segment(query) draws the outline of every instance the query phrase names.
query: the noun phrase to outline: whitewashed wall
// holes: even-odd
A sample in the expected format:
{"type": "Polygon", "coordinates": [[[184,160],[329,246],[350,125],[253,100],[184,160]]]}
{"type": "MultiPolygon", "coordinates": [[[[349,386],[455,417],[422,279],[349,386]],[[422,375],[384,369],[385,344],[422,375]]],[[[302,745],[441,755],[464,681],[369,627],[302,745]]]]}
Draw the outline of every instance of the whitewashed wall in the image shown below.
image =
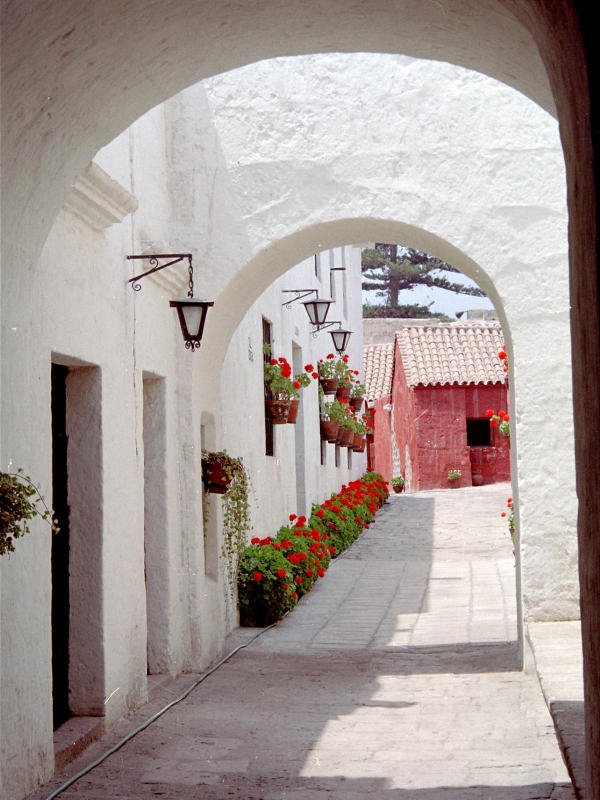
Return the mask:
{"type": "MultiPolygon", "coordinates": [[[[527,98],[488,78],[456,67],[417,61],[398,56],[340,54],[302,59],[281,59],[257,64],[215,77],[206,83],[225,160],[244,216],[246,236],[256,259],[245,268],[246,280],[269,274],[278,258],[294,260],[290,253],[338,242],[398,241],[440,256],[476,280],[494,302],[505,331],[512,365],[513,465],[521,540],[518,554],[525,616],[534,620],[578,617],[576,507],[572,421],[565,177],[557,123],[527,98]],[[555,486],[560,485],[560,501],[556,501],[555,486]]],[[[227,300],[235,302],[236,282],[227,300]]]]}
{"type": "MultiPolygon", "coordinates": [[[[51,496],[50,361],[95,371],[101,386],[93,417],[101,429],[99,459],[85,464],[92,496],[100,498],[81,527],[101,535],[79,548],[97,567],[96,614],[87,645],[102,656],[88,713],[105,711],[109,724],[146,697],[146,618],[152,618],[151,657],[155,671],[198,670],[214,656],[232,619],[219,570],[205,562],[200,478],[201,431],[203,426],[210,446],[242,455],[252,475],[254,525],[267,534],[297,508],[292,426],[277,432],[275,459],[262,458],[261,316],[274,322],[275,349],[289,357],[294,341],[311,361],[331,350],[327,332],[311,341],[302,308],[283,309],[282,289],[303,285],[311,276],[311,254],[331,248],[340,260],[341,246],[370,241],[398,241],[436,253],[476,279],[498,306],[511,354],[515,495],[519,501],[524,610],[533,619],[563,618],[577,615],[574,472],[572,449],[564,176],[556,123],[525,98],[487,79],[456,68],[390,56],[321,56],[261,63],[193,87],[145,116],[96,157],[105,174],[92,169],[57,220],[38,263],[22,274],[15,270],[3,275],[3,338],[3,453],[37,479],[47,497],[51,496]],[[150,248],[194,253],[197,295],[215,300],[200,352],[185,352],[167,299],[185,290],[185,270],[145,282],[139,295],[124,284],[134,271],[124,256],[150,248]],[[157,434],[165,448],[152,453],[151,483],[160,489],[152,503],[151,592],[144,591],[144,449],[152,450],[146,424],[164,395],[164,417],[157,434]]],[[[2,597],[2,760],[5,797],[18,797],[52,772],[49,533],[40,525],[0,564],[2,597]]],[[[351,471],[328,464],[320,469],[312,386],[305,398],[305,498],[318,501],[365,465],[355,455],[351,471]]],[[[346,246],[349,328],[358,321],[357,256],[346,246]]],[[[352,361],[360,361],[360,335],[351,344],[352,361]]]]}

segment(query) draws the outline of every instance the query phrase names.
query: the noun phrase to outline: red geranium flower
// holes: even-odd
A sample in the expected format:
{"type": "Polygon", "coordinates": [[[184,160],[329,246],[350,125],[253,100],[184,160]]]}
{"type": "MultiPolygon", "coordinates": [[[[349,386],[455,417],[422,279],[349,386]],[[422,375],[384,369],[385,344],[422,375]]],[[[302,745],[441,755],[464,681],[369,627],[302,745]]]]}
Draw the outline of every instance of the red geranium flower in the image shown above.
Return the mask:
{"type": "Polygon", "coordinates": [[[328,359],[332,359],[334,358],[334,354],[333,353],[329,353],[326,357],[328,359]]]}
{"type": "Polygon", "coordinates": [[[286,570],[282,569],[278,569],[276,572],[277,576],[280,578],[285,578],[287,573],[286,574],[286,570]]]}
{"type": "Polygon", "coordinates": [[[294,521],[297,517],[297,515],[295,514],[290,514],[289,516],[289,520],[292,521],[294,521]]]}
{"type": "Polygon", "coordinates": [[[317,570],[318,576],[322,578],[325,574],[325,572],[324,568],[320,567],[317,570]]]}
{"type": "Polygon", "coordinates": [[[494,410],[492,409],[487,409],[485,413],[488,418],[494,416],[494,410]]]}
{"type": "Polygon", "coordinates": [[[251,544],[259,544],[260,542],[260,538],[258,537],[253,537],[251,540],[251,544]]]}
{"type": "Polygon", "coordinates": [[[316,380],[319,377],[317,372],[313,372],[312,374],[312,378],[316,380]]]}
{"type": "Polygon", "coordinates": [[[311,364],[307,364],[304,368],[306,372],[313,373],[315,370],[314,366],[311,364]]]}
{"type": "Polygon", "coordinates": [[[253,580],[259,583],[262,581],[263,577],[263,573],[259,571],[255,571],[252,576],[253,580]]]}

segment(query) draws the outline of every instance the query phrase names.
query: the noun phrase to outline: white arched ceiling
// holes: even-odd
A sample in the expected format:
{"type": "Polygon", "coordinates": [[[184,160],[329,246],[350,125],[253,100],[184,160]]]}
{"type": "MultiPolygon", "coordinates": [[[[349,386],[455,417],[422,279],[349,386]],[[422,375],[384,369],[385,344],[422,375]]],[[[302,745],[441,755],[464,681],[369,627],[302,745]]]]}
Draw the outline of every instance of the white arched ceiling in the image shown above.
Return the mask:
{"type": "Polygon", "coordinates": [[[3,251],[9,266],[14,258],[18,269],[35,259],[72,182],[99,149],[147,110],[200,79],[248,63],[280,55],[338,51],[402,52],[415,56],[457,63],[493,76],[527,94],[546,109],[554,108],[547,76],[534,40],[517,16],[528,22],[529,3],[506,0],[405,0],[391,4],[385,0],[309,0],[298,6],[282,0],[266,0],[257,4],[211,3],[194,0],[167,0],[151,4],[143,0],[107,0],[100,4],[8,0],[3,6],[2,65],[3,251]]]}

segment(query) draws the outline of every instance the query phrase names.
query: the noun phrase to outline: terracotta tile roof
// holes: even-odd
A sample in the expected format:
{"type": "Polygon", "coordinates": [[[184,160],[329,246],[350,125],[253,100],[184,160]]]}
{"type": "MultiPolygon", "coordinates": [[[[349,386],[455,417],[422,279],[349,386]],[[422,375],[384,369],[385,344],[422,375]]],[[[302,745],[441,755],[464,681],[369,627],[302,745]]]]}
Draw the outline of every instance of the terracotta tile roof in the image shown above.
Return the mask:
{"type": "Polygon", "coordinates": [[[385,396],[391,395],[394,359],[394,347],[393,343],[368,345],[363,348],[363,356],[366,392],[365,397],[368,403],[385,396]]]}
{"type": "Polygon", "coordinates": [[[453,384],[488,383],[505,382],[505,375],[498,354],[504,341],[500,323],[485,321],[419,324],[416,320],[414,324],[401,326],[396,333],[396,340],[409,386],[420,386],[453,384]]]}

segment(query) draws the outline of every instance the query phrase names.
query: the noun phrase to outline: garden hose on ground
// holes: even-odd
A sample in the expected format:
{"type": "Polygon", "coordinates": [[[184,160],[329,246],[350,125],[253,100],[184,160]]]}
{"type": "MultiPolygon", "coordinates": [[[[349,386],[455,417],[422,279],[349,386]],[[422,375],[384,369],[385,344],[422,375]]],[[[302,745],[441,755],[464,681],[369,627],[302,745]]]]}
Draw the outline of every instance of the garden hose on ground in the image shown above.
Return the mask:
{"type": "Polygon", "coordinates": [[[278,623],[274,623],[261,630],[247,642],[240,644],[203,674],[196,680],[181,694],[139,725],[93,762],[70,778],[50,794],[45,800],[53,800],[74,784],[81,778],[93,770],[138,734],[149,726],[171,708],[183,700],[200,684],[230,659],[240,650],[248,646],[268,630],[278,623]]]}

